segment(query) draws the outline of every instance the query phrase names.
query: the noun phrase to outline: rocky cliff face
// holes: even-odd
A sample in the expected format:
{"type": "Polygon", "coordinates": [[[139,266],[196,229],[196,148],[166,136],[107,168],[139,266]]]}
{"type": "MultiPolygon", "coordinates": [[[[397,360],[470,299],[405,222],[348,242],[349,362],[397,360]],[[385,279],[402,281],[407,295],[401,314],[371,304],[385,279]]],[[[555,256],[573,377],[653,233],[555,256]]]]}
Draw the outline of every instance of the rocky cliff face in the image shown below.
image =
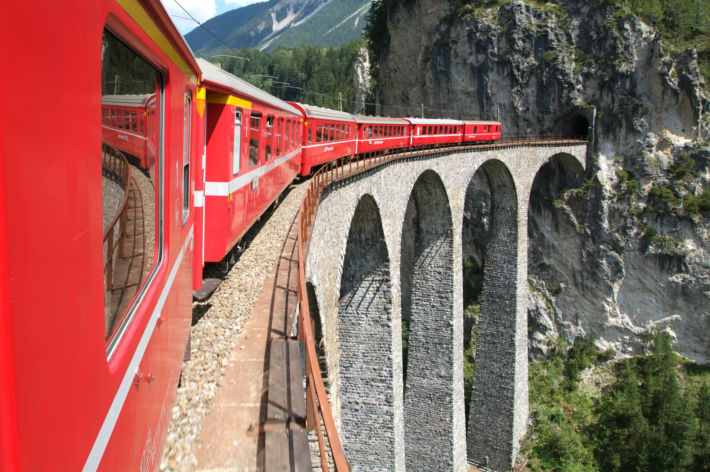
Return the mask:
{"type": "MultiPolygon", "coordinates": [[[[379,63],[378,92],[384,115],[401,115],[403,109],[424,109],[428,117],[500,119],[506,135],[558,133],[593,136],[587,175],[572,175],[554,162],[540,172],[530,199],[529,227],[531,239],[529,254],[531,353],[545,351],[546,340],[560,335],[570,340],[581,333],[594,335],[601,347],[611,347],[624,354],[636,352],[644,333],[655,328],[672,330],[678,352],[704,364],[710,362],[710,209],[708,129],[709,102],[693,50],[669,56],[658,34],[634,16],[602,5],[596,1],[566,0],[544,4],[485,2],[490,6],[467,7],[453,15],[448,0],[413,0],[389,14],[388,27],[391,37],[388,51],[379,63]]],[[[481,241],[471,255],[480,255],[481,241]]]]}

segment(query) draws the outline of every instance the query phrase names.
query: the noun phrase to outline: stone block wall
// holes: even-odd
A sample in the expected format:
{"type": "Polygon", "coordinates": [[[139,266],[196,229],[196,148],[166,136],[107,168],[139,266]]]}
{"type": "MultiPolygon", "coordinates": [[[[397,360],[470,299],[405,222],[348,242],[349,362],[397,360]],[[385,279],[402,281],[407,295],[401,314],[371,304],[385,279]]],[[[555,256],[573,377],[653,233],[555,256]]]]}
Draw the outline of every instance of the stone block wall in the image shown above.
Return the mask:
{"type": "Polygon", "coordinates": [[[322,197],[313,232],[307,264],[307,277],[314,288],[320,312],[331,389],[330,400],[348,459],[355,470],[399,470],[466,470],[468,460],[499,470],[510,469],[528,421],[527,367],[527,208],[533,179],[542,165],[560,152],[573,156],[582,166],[586,161],[586,145],[551,147],[517,146],[411,158],[385,165],[331,186],[322,197]],[[463,389],[462,227],[466,192],[478,170],[485,172],[491,189],[493,225],[488,238],[481,320],[473,406],[467,434],[463,389]],[[403,314],[411,320],[408,390],[404,395],[401,323],[403,314]],[[381,237],[372,218],[362,218],[361,201],[378,215],[381,237]],[[373,371],[358,371],[353,359],[365,355],[373,371]],[[406,400],[413,388],[418,396],[416,410],[406,400]],[[412,451],[413,444],[429,444],[427,451],[412,451]],[[350,237],[352,232],[372,235],[359,237],[357,245],[350,237]],[[376,405],[355,397],[378,398],[376,405]],[[443,207],[450,211],[450,224],[446,220],[443,207]],[[450,225],[450,233],[434,235],[450,225]],[[447,275],[446,261],[450,261],[452,271],[447,275]],[[416,214],[407,211],[414,204],[416,214]],[[428,184],[415,190],[424,181],[428,184]]]}

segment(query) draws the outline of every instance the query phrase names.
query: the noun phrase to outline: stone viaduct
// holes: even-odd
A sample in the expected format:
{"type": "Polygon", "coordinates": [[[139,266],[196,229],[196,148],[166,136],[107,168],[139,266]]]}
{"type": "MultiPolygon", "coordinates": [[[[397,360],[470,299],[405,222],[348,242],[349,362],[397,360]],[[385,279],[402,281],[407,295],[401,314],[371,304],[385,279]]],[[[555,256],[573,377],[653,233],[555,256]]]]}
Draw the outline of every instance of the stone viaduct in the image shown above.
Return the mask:
{"type": "Polygon", "coordinates": [[[306,269],[311,313],[320,320],[327,363],[331,405],[347,457],[354,470],[466,471],[467,462],[495,470],[510,470],[528,423],[527,273],[528,211],[533,180],[548,161],[581,176],[587,163],[587,145],[523,145],[440,154],[395,161],[332,185],[322,196],[313,231],[306,269]],[[463,379],[463,325],[462,252],[471,210],[466,195],[480,178],[487,182],[490,203],[475,369],[468,424],[466,420],[463,379]],[[404,373],[402,349],[402,317],[409,320],[409,349],[404,373]]]}

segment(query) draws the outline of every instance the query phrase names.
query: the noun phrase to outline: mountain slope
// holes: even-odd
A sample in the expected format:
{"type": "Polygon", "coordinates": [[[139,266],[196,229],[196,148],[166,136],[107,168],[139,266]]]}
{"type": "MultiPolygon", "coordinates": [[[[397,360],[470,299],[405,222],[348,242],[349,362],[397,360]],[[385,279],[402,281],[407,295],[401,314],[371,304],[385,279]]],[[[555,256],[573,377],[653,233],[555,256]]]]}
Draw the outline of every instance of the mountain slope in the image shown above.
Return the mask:
{"type": "MultiPolygon", "coordinates": [[[[267,2],[254,4],[227,12],[205,22],[204,27],[226,42],[231,48],[255,47],[263,50],[280,46],[293,47],[303,44],[311,44],[315,46],[338,46],[346,42],[357,40],[362,33],[371,0],[272,0],[267,2]]],[[[224,50],[225,46],[202,28],[197,28],[186,35],[187,42],[198,55],[208,55],[224,50]]]]}

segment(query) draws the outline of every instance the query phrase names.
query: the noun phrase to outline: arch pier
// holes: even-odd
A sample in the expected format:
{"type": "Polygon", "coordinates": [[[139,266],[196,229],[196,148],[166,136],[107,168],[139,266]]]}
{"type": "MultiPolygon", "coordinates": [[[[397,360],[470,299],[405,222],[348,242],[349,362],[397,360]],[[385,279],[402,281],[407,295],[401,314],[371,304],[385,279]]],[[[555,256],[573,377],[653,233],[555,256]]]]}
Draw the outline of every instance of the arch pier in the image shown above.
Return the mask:
{"type": "Polygon", "coordinates": [[[322,195],[313,229],[306,269],[310,298],[320,317],[333,412],[347,458],[354,470],[467,470],[467,462],[503,471],[512,466],[528,422],[527,317],[527,220],[532,182],[545,163],[561,158],[585,168],[587,144],[501,146],[412,157],[388,163],[329,186],[322,195]],[[481,235],[483,282],[473,385],[467,422],[463,380],[463,245],[468,244],[469,232],[481,235]],[[474,216],[466,196],[488,195],[482,219],[474,216]],[[477,182],[486,182],[485,192],[472,191],[477,182]],[[403,326],[407,349],[403,352],[403,326]]]}

